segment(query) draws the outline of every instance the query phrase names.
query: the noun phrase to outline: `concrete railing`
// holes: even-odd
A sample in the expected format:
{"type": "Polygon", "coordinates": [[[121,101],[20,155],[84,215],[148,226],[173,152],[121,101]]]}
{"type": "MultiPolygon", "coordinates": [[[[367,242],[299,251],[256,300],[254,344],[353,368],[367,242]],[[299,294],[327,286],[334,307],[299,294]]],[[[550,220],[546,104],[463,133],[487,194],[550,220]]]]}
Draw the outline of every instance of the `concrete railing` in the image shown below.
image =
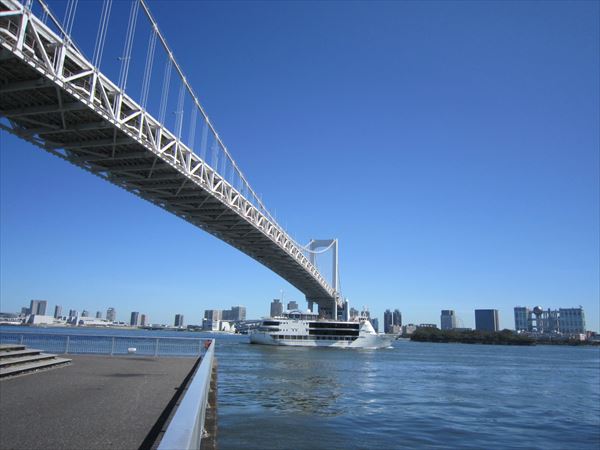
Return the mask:
{"type": "Polygon", "coordinates": [[[187,450],[200,448],[204,433],[205,421],[213,372],[215,339],[206,342],[210,343],[174,415],[159,445],[157,450],[171,450],[176,449],[187,450]]]}

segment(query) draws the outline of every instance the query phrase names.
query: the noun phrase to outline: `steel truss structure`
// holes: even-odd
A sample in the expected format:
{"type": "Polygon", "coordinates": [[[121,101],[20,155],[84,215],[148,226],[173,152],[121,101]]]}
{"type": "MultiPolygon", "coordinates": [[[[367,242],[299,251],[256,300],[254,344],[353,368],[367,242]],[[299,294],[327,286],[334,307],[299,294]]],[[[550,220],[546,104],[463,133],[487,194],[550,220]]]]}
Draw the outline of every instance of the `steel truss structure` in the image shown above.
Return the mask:
{"type": "Polygon", "coordinates": [[[0,104],[1,128],[146,200],[184,219],[245,253],[280,275],[305,294],[308,300],[327,307],[339,301],[337,291],[330,286],[315,266],[283,229],[251,203],[222,176],[89,62],[66,35],[60,36],[16,0],[0,0],[0,104]]]}

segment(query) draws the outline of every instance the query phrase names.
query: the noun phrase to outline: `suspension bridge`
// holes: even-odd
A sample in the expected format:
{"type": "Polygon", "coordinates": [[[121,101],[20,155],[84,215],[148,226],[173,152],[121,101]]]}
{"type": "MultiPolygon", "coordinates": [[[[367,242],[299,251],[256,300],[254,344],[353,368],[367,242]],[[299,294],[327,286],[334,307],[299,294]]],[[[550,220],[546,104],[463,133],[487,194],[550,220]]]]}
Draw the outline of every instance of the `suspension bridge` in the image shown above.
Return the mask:
{"type": "Polygon", "coordinates": [[[281,276],[304,294],[311,308],[316,303],[324,317],[336,317],[344,304],[339,292],[337,240],[312,240],[307,247],[300,245],[279,225],[252,188],[214,128],[176,59],[145,0],[114,2],[128,7],[129,21],[124,27],[123,51],[119,58],[118,78],[112,79],[103,71],[107,37],[116,35],[109,27],[115,12],[112,0],[93,3],[101,8],[93,17],[99,17],[97,29],[89,28],[90,39],[95,34],[92,57],[88,58],[72,37],[77,15],[78,0],[67,0],[63,20],[59,19],[44,0],[0,0],[0,128],[17,136],[182,218],[243,252],[281,276]],[[134,95],[128,85],[133,60],[140,54],[133,42],[142,43],[143,67],[139,92],[134,95]],[[314,255],[332,249],[332,283],[328,282],[316,266],[314,255]],[[171,104],[176,108],[172,118],[166,114],[171,104]]]}

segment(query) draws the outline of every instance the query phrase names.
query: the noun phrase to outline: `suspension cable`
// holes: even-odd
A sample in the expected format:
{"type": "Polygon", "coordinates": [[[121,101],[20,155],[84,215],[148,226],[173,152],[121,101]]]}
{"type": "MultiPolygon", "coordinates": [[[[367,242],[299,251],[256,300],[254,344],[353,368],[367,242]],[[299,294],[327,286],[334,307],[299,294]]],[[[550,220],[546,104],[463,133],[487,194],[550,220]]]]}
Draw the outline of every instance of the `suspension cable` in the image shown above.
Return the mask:
{"type": "Polygon", "coordinates": [[[119,87],[121,90],[125,90],[127,81],[131,58],[132,45],[134,38],[139,8],[140,0],[132,0],[127,32],[122,59],[121,60],[121,68],[119,78],[119,87]]]}
{"type": "Polygon", "coordinates": [[[183,81],[180,86],[176,114],[177,118],[176,127],[176,135],[178,140],[180,140],[183,126],[184,104],[185,96],[184,98],[185,90],[185,86],[183,81]]]}
{"type": "Polygon", "coordinates": [[[164,122],[167,104],[170,86],[170,82],[172,67],[172,61],[170,58],[166,65],[163,78],[163,86],[162,90],[161,101],[159,111],[159,119],[160,123],[164,125],[164,122]]]}
{"type": "Polygon", "coordinates": [[[100,66],[104,49],[108,25],[112,6],[112,0],[104,0],[103,2],[100,21],[97,33],[92,64],[93,62],[94,67],[99,68],[100,66]]]}
{"type": "Polygon", "coordinates": [[[157,30],[153,29],[151,34],[147,52],[146,61],[142,85],[141,104],[142,108],[146,109],[151,79],[154,59],[157,35],[156,31],[157,30]]]}

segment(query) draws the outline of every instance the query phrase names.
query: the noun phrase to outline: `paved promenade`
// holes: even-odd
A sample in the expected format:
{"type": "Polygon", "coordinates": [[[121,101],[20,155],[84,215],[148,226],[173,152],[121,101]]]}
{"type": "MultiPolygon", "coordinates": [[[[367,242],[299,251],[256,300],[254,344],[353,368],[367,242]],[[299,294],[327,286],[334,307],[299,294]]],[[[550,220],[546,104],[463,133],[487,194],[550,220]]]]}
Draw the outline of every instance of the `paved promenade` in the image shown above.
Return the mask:
{"type": "Polygon", "coordinates": [[[70,366],[0,381],[0,449],[135,449],[139,448],[196,362],[194,358],[158,358],[69,355],[73,362],[70,366]]]}

